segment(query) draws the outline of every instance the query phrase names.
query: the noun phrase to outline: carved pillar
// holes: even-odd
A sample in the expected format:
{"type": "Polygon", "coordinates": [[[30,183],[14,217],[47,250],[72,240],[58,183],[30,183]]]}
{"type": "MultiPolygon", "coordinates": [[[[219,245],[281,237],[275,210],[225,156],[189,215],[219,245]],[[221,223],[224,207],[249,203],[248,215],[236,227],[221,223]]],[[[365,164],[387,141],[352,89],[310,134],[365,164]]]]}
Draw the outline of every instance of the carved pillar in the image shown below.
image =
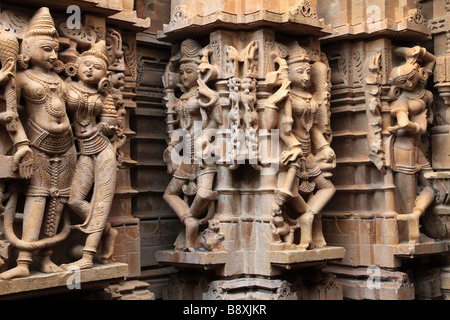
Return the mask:
{"type": "Polygon", "coordinates": [[[226,299],[232,297],[258,298],[265,295],[273,299],[338,299],[342,297],[340,287],[334,283],[334,276],[322,271],[325,261],[340,260],[345,254],[341,247],[327,246],[320,236],[320,205],[331,197],[334,190],[329,180],[335,154],[328,145],[330,136],[328,107],[329,85],[327,58],[321,53],[318,37],[329,34],[322,20],[317,17],[315,1],[271,1],[243,1],[239,7],[228,1],[205,3],[201,1],[172,1],[172,17],[158,37],[174,44],[174,50],[164,77],[169,144],[163,155],[172,177],[163,197],[184,224],[173,249],[156,252],[156,257],[160,264],[194,271],[175,274],[164,296],[171,299],[226,299]],[[304,130],[303,142],[291,145],[280,138],[281,122],[292,113],[291,124],[294,130],[304,130]],[[290,107],[291,100],[279,96],[291,89],[288,74],[297,65],[301,66],[306,85],[295,82],[291,87],[300,92],[290,107]],[[279,169],[281,151],[298,152],[303,145],[305,161],[295,157],[288,162],[292,169],[279,169]],[[181,147],[188,158],[186,164],[174,162],[181,147]],[[308,208],[297,188],[302,188],[305,199],[319,195],[308,208]],[[197,165],[190,151],[197,151],[199,138],[201,163],[197,165]],[[174,136],[179,128],[184,129],[184,145],[174,136]],[[304,285],[308,287],[303,294],[296,290],[304,285]],[[199,131],[195,133],[195,119],[199,122],[199,131]],[[319,175],[321,180],[315,185],[312,180],[319,175]],[[323,164],[318,154],[328,159],[323,164]],[[297,105],[306,102],[306,110],[297,105]],[[303,214],[309,218],[299,219],[303,214]]]}
{"type": "MultiPolygon", "coordinates": [[[[449,240],[450,204],[450,119],[450,74],[448,70],[450,63],[450,43],[449,39],[450,31],[449,23],[450,5],[450,1],[441,1],[439,2],[433,2],[433,18],[430,22],[431,32],[433,36],[436,59],[436,65],[434,77],[435,88],[437,92],[434,108],[434,120],[431,135],[432,165],[434,172],[427,175],[437,191],[437,195],[436,204],[431,208],[430,213],[424,221],[424,227],[434,238],[449,240]]],[[[441,289],[445,299],[450,299],[450,287],[449,256],[447,253],[447,263],[441,270],[441,289]]]]}
{"type": "Polygon", "coordinates": [[[367,1],[357,2],[342,0],[330,4],[326,1],[318,1],[319,15],[334,26],[335,34],[321,38],[322,47],[330,62],[332,87],[331,100],[331,127],[333,131],[333,147],[337,155],[337,165],[333,179],[338,191],[323,214],[324,233],[329,244],[345,246],[346,255],[342,262],[331,267],[344,291],[344,297],[355,299],[414,299],[415,293],[411,278],[401,270],[406,269],[408,264],[404,257],[420,259],[429,255],[446,253],[447,242],[431,239],[423,235],[424,228],[420,237],[421,243],[409,243],[407,222],[401,221],[403,212],[399,207],[399,194],[406,193],[396,182],[393,160],[393,145],[395,138],[390,130],[396,119],[392,119],[392,110],[400,92],[395,91],[390,79],[392,69],[405,63],[397,48],[405,46],[405,41],[411,41],[411,48],[418,41],[430,40],[431,32],[419,8],[415,7],[415,1],[399,1],[394,4],[388,1],[367,1]],[[380,276],[375,286],[372,277],[387,272],[386,277],[380,276]],[[394,282],[398,287],[393,291],[394,282]]]}

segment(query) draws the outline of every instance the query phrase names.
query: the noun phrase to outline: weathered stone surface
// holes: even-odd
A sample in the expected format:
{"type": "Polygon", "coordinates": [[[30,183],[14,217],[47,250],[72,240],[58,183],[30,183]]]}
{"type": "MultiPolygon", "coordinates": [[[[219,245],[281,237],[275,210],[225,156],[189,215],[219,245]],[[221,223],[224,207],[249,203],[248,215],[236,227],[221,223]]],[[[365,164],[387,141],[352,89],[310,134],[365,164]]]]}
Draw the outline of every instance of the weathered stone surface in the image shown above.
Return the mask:
{"type": "Polygon", "coordinates": [[[30,276],[25,278],[18,278],[10,280],[0,280],[0,299],[14,297],[13,294],[28,294],[28,296],[49,294],[57,292],[69,292],[72,290],[82,289],[88,287],[97,286],[102,289],[109,283],[124,280],[128,275],[128,265],[121,263],[115,263],[107,265],[96,265],[94,268],[85,270],[73,270],[50,274],[45,274],[37,272],[32,272],[30,276]],[[79,283],[80,287],[77,287],[79,283]]]}

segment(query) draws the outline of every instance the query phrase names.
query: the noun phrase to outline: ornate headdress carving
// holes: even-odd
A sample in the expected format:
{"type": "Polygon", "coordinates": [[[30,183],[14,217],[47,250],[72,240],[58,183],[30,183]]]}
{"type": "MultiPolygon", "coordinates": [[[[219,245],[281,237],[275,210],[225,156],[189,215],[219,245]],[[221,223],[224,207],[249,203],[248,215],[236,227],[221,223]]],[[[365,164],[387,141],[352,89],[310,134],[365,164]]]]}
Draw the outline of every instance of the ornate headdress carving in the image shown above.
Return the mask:
{"type": "Polygon", "coordinates": [[[24,36],[24,39],[31,37],[38,36],[48,36],[52,38],[60,38],[56,29],[54,21],[52,17],[48,8],[46,7],[42,7],[35,13],[29,22],[27,29],[24,36]]]}
{"type": "Polygon", "coordinates": [[[106,42],[103,40],[100,41],[92,45],[90,49],[86,51],[81,54],[81,57],[90,56],[95,56],[95,57],[100,59],[105,62],[107,68],[110,64],[110,60],[108,55],[108,51],[106,46],[106,42]]]}
{"type": "Polygon", "coordinates": [[[186,39],[188,40],[183,41],[180,48],[181,58],[180,62],[183,63],[194,62],[192,63],[200,64],[201,62],[201,49],[202,49],[199,43],[194,40],[190,39],[186,39]]]}
{"type": "Polygon", "coordinates": [[[46,39],[53,40],[58,40],[59,36],[53,19],[48,8],[46,7],[42,7],[35,13],[29,22],[28,26],[24,35],[21,47],[21,53],[18,58],[19,67],[22,69],[28,68],[28,63],[30,60],[30,49],[34,43],[38,40],[46,39]]]}
{"type": "Polygon", "coordinates": [[[289,65],[298,62],[310,62],[311,60],[308,55],[308,54],[304,48],[299,45],[297,41],[293,41],[288,47],[288,56],[287,60],[286,60],[289,65]]]}

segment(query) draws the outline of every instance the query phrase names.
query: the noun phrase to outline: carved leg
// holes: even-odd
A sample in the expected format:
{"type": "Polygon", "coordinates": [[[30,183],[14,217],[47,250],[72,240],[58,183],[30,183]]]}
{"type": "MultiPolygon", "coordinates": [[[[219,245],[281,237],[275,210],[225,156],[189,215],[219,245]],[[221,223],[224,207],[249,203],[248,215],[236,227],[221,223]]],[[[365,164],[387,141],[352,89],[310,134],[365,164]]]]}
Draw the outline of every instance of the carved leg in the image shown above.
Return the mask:
{"type": "Polygon", "coordinates": [[[103,252],[102,255],[102,264],[106,264],[114,262],[115,261],[111,258],[114,252],[114,246],[115,240],[118,235],[118,231],[113,228],[109,222],[107,222],[105,227],[105,231],[103,232],[102,239],[103,252]]]}
{"type": "Polygon", "coordinates": [[[80,155],[77,162],[76,168],[71,187],[70,196],[68,204],[71,209],[84,220],[87,218],[91,210],[91,206],[89,202],[84,200],[88,194],[92,187],[94,180],[94,163],[92,157],[80,155]]]}
{"type": "Polygon", "coordinates": [[[435,193],[432,187],[426,187],[420,194],[417,198],[415,202],[416,204],[412,211],[412,213],[406,214],[397,215],[397,220],[402,221],[407,221],[408,225],[408,229],[409,241],[410,244],[420,243],[420,218],[424,213],[427,208],[433,203],[435,197],[435,193]]]}
{"type": "MultiPolygon", "coordinates": [[[[182,223],[186,225],[189,218],[192,218],[189,208],[187,204],[180,196],[182,194],[182,190],[183,186],[187,184],[189,180],[183,180],[175,177],[171,179],[164,193],[163,198],[169,206],[176,214],[182,223]]],[[[188,236],[188,231],[186,231],[186,240],[188,236]]],[[[195,229],[195,224],[191,226],[195,229]]]]}
{"type": "Polygon", "coordinates": [[[322,215],[318,214],[314,217],[312,233],[312,240],[315,248],[322,248],[326,247],[326,243],[325,239],[323,235],[322,224],[321,216],[322,215]]]}
{"type": "Polygon", "coordinates": [[[201,175],[197,178],[197,184],[198,190],[196,194],[192,204],[189,209],[190,213],[193,217],[198,218],[206,208],[210,201],[216,200],[216,192],[212,191],[215,174],[213,171],[212,173],[208,173],[201,175]]]}
{"type": "Polygon", "coordinates": [[[308,210],[299,218],[299,222],[301,230],[301,239],[299,247],[301,249],[306,249],[315,242],[321,247],[326,245],[326,243],[322,232],[321,223],[313,228],[313,222],[315,218],[314,216],[321,212],[321,211],[334,195],[336,190],[332,183],[321,174],[314,179],[318,191],[312,196],[308,202],[308,210]],[[314,242],[313,239],[313,232],[314,234],[314,242]]]}
{"type": "MultiPolygon", "coordinates": [[[[27,196],[25,203],[24,213],[23,230],[22,239],[26,241],[34,241],[38,240],[43,219],[46,203],[46,197],[41,197],[27,196]]],[[[16,278],[25,277],[29,276],[29,266],[32,261],[33,252],[27,251],[19,251],[16,267],[1,274],[0,275],[0,279],[6,280],[16,278]]]]}
{"type": "Polygon", "coordinates": [[[309,248],[312,243],[312,226],[314,218],[315,212],[309,209],[303,214],[302,214],[298,220],[301,232],[300,243],[298,247],[301,250],[305,250],[309,248]]]}
{"type": "MultiPolygon", "coordinates": [[[[47,216],[44,223],[44,233],[46,237],[52,237],[56,235],[57,227],[60,221],[64,207],[64,203],[60,202],[59,199],[50,199],[48,209],[46,210],[47,216]],[[47,225],[52,225],[55,227],[49,230],[45,230],[47,225]],[[47,221],[50,219],[52,221],[47,221]]],[[[51,248],[42,249],[39,253],[39,270],[44,273],[52,273],[61,272],[62,269],[52,262],[50,258],[53,252],[51,248]]]]}

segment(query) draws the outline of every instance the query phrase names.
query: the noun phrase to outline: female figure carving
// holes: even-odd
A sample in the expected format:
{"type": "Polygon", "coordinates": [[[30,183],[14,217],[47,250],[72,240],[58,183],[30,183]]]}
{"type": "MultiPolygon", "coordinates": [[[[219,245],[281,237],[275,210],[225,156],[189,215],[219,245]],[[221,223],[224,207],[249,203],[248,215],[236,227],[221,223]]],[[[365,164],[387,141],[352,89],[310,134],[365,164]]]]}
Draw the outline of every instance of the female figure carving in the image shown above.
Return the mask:
{"type": "MultiPolygon", "coordinates": [[[[17,194],[12,195],[5,212],[5,233],[9,241],[19,249],[16,267],[1,274],[0,279],[7,279],[28,276],[33,253],[38,249],[42,249],[39,253],[39,270],[46,273],[61,271],[50,259],[52,252],[50,247],[62,239],[56,234],[64,206],[69,197],[70,185],[76,161],[76,151],[74,146],[71,126],[66,111],[65,99],[66,85],[52,69],[57,61],[59,45],[58,34],[48,8],[41,8],[31,19],[23,39],[19,64],[23,68],[30,68],[17,74],[17,97],[19,102],[23,101],[26,114],[28,119],[25,128],[28,138],[20,141],[15,141],[15,147],[31,147],[33,162],[21,169],[21,176],[30,179],[26,193],[22,236],[21,240],[16,237],[12,231],[12,225],[17,199],[17,194]]],[[[20,162],[32,155],[22,153],[20,162]]],[[[68,235],[66,227],[63,235],[68,235]]]]}
{"type": "Polygon", "coordinates": [[[309,91],[312,83],[310,60],[305,50],[296,43],[290,45],[287,60],[283,59],[277,56],[274,61],[280,66],[277,72],[280,88],[266,101],[264,115],[267,129],[280,128],[280,138],[284,142],[280,159],[283,171],[279,173],[279,188],[275,190],[275,203],[273,208],[274,224],[275,233],[283,236],[285,243],[293,244],[293,232],[300,227],[301,233],[299,249],[305,250],[311,247],[324,247],[326,243],[322,233],[320,219],[315,219],[334,194],[335,189],[331,181],[324,176],[316,159],[320,159],[331,164],[335,158],[334,152],[318,127],[318,118],[320,105],[309,91]],[[287,202],[299,216],[293,220],[285,214],[283,220],[283,207],[287,202]],[[309,198],[306,202],[300,193],[309,194],[309,198]],[[312,154],[314,149],[317,154],[312,154]],[[317,192],[312,193],[316,188],[317,192]]]}
{"type": "Polygon", "coordinates": [[[433,96],[431,92],[425,89],[426,83],[435,63],[435,57],[422,48],[417,46],[412,48],[397,48],[395,53],[406,58],[406,63],[393,69],[390,76],[390,80],[398,97],[391,105],[391,114],[395,125],[387,129],[392,135],[391,166],[394,173],[394,180],[398,202],[398,213],[397,220],[408,222],[409,243],[420,243],[419,219],[434,200],[435,192],[429,181],[424,176],[425,172],[433,171],[424,153],[421,137],[426,131],[428,123],[428,110],[431,105],[433,96]],[[419,61],[425,64],[425,68],[419,65],[419,61]]]}
{"type": "Polygon", "coordinates": [[[166,189],[163,197],[185,226],[185,242],[175,248],[194,252],[199,228],[201,222],[199,218],[208,205],[216,197],[213,187],[214,178],[217,170],[215,164],[205,164],[203,157],[209,146],[209,132],[214,129],[221,120],[214,110],[218,100],[218,94],[207,87],[206,83],[214,76],[212,66],[207,62],[208,50],[201,56],[201,48],[197,42],[189,39],[183,42],[181,46],[181,56],[179,70],[183,92],[174,106],[179,129],[182,129],[185,151],[191,154],[186,163],[174,164],[171,155],[179,144],[178,137],[173,133],[168,147],[164,153],[164,158],[173,177],[166,189]],[[190,205],[179,196],[183,193],[187,196],[195,196],[190,205]],[[201,125],[194,129],[196,123],[201,125]],[[198,156],[196,150],[200,151],[198,156]]]}
{"type": "Polygon", "coordinates": [[[115,191],[118,166],[116,159],[116,147],[111,143],[110,138],[115,133],[117,125],[117,115],[112,97],[108,95],[109,80],[107,79],[109,62],[105,41],[103,40],[93,45],[88,51],[81,54],[78,65],[78,81],[70,82],[67,97],[67,108],[71,119],[79,154],[68,203],[69,207],[83,219],[84,223],[75,227],[87,235],[82,258],[74,263],[62,266],[66,268],[71,265],[75,265],[83,269],[92,267],[94,255],[103,236],[105,240],[104,244],[107,251],[102,257],[105,262],[111,258],[113,244],[118,232],[106,221],[110,211],[115,191]],[[93,193],[90,203],[85,199],[93,186],[93,193]],[[101,121],[96,121],[99,116],[101,121]]]}

